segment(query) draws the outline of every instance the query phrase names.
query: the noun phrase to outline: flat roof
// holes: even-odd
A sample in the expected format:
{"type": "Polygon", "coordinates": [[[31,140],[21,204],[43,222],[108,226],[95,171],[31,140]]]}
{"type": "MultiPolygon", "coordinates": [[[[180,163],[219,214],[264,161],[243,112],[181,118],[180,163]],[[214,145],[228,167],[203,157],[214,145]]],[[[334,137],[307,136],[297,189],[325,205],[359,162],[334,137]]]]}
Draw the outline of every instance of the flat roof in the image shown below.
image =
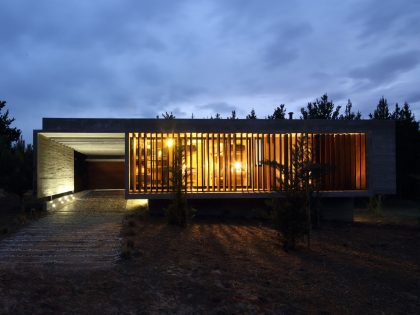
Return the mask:
{"type": "Polygon", "coordinates": [[[285,119],[281,120],[261,119],[252,120],[248,119],[159,119],[155,118],[151,119],[116,118],[43,118],[42,131],[44,132],[79,133],[114,133],[137,132],[237,132],[253,132],[257,133],[268,132],[337,132],[366,132],[370,130],[394,128],[395,122],[391,120],[315,120],[285,119]]]}

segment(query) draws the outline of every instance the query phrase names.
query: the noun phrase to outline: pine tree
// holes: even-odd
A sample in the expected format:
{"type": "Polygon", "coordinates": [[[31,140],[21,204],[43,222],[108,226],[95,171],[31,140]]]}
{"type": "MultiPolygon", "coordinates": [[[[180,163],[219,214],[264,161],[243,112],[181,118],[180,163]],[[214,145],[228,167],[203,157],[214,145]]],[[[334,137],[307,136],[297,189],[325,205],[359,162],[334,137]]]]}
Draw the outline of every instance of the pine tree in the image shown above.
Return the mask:
{"type": "Polygon", "coordinates": [[[246,119],[257,119],[257,117],[254,109],[252,109],[250,113],[250,115],[249,113],[246,117],[246,119]]]}
{"type": "Polygon", "coordinates": [[[226,119],[233,119],[233,120],[237,119],[236,112],[236,110],[232,110],[231,116],[226,119]]]}
{"type": "Polygon", "coordinates": [[[350,99],[348,99],[348,101],[346,105],[344,115],[342,113],[339,118],[339,119],[344,120],[359,120],[361,119],[361,115],[360,111],[357,111],[357,113],[354,113],[352,110],[352,103],[350,99]]]}
{"type": "Polygon", "coordinates": [[[10,118],[9,116],[9,112],[8,108],[3,114],[2,111],[6,106],[6,101],[1,101],[0,99],[0,136],[2,139],[3,145],[5,145],[9,148],[11,147],[13,143],[18,141],[20,139],[21,135],[21,130],[15,127],[11,127],[12,124],[15,120],[15,118],[10,118]]]}
{"type": "Polygon", "coordinates": [[[328,95],[324,94],[320,99],[316,99],[315,102],[309,102],[306,108],[301,108],[301,115],[302,113],[301,119],[327,119],[331,120],[338,119],[339,117],[341,106],[335,107],[333,101],[328,100],[328,95]]]}
{"type": "Polygon", "coordinates": [[[276,108],[273,113],[273,115],[270,115],[266,118],[271,119],[285,119],[286,111],[285,105],[283,104],[282,104],[276,108]]]}
{"type": "Polygon", "coordinates": [[[162,112],[162,117],[165,119],[174,119],[176,118],[175,115],[174,116],[172,112],[169,112],[171,113],[166,112],[163,114],[162,112]]]}
{"type": "Polygon", "coordinates": [[[374,112],[369,114],[370,119],[384,120],[388,120],[392,119],[392,116],[389,111],[389,108],[387,100],[383,97],[381,97],[375,110],[374,111],[374,112]]]}

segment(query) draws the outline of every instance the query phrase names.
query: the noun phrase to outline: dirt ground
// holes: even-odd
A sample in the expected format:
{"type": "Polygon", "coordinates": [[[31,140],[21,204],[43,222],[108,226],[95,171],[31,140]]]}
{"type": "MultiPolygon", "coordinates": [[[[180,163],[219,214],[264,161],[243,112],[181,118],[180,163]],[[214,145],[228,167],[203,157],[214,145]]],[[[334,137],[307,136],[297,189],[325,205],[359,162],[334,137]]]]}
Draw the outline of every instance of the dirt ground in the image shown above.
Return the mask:
{"type": "Polygon", "coordinates": [[[420,314],[420,228],[416,226],[402,226],[360,223],[332,225],[324,224],[321,229],[314,231],[311,249],[303,247],[296,251],[287,253],[283,251],[275,230],[265,223],[247,220],[197,220],[185,229],[167,226],[163,218],[134,215],[125,220],[122,235],[125,243],[129,239],[134,245],[132,259],[122,260],[112,269],[99,269],[91,270],[74,268],[64,269],[55,267],[0,270],[0,313],[27,314],[55,314],[60,313],[89,314],[297,314],[301,313],[338,314],[420,314]]]}
{"type": "Polygon", "coordinates": [[[33,220],[36,220],[46,215],[46,211],[29,211],[23,212],[21,208],[20,199],[16,195],[6,194],[0,190],[0,240],[7,236],[7,235],[16,231],[20,228],[33,220]]]}

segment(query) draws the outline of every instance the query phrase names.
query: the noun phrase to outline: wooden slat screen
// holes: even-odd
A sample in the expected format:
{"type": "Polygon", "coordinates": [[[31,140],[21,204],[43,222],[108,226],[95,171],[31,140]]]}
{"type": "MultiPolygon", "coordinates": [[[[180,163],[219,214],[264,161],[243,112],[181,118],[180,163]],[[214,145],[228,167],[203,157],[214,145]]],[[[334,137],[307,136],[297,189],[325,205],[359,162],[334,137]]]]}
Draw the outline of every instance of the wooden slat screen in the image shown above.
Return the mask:
{"type": "Polygon", "coordinates": [[[184,157],[183,162],[188,171],[187,190],[192,193],[197,192],[266,192],[284,188],[284,183],[292,172],[291,162],[292,156],[291,152],[299,137],[307,137],[307,151],[313,162],[326,166],[327,170],[320,180],[321,190],[328,191],[357,190],[363,190],[367,189],[366,168],[366,134],[362,133],[334,134],[311,134],[289,133],[280,134],[254,133],[139,133],[131,132],[129,136],[129,193],[159,193],[172,191],[171,184],[171,166],[173,162],[176,147],[182,144],[184,157]],[[282,174],[263,162],[273,160],[285,166],[287,171],[282,174]]]}

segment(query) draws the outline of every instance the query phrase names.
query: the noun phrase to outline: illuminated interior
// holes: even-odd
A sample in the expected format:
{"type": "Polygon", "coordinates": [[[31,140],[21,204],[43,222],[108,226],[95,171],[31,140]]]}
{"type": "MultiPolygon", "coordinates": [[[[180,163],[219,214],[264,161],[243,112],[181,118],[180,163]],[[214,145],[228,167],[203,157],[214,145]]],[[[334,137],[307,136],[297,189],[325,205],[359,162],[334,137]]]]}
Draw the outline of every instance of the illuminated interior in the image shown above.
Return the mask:
{"type": "Polygon", "coordinates": [[[367,186],[366,177],[366,133],[337,133],[315,134],[286,133],[282,134],[262,133],[134,133],[129,133],[128,159],[129,163],[128,179],[129,183],[129,193],[136,194],[172,192],[171,171],[177,147],[183,149],[183,167],[187,171],[187,191],[191,193],[208,192],[266,192],[283,189],[286,174],[280,174],[280,171],[263,162],[268,161],[275,161],[287,168],[291,168],[291,151],[299,137],[307,137],[307,143],[309,155],[312,162],[327,166],[329,171],[323,173],[319,183],[320,189],[324,191],[366,190],[367,186]]]}

